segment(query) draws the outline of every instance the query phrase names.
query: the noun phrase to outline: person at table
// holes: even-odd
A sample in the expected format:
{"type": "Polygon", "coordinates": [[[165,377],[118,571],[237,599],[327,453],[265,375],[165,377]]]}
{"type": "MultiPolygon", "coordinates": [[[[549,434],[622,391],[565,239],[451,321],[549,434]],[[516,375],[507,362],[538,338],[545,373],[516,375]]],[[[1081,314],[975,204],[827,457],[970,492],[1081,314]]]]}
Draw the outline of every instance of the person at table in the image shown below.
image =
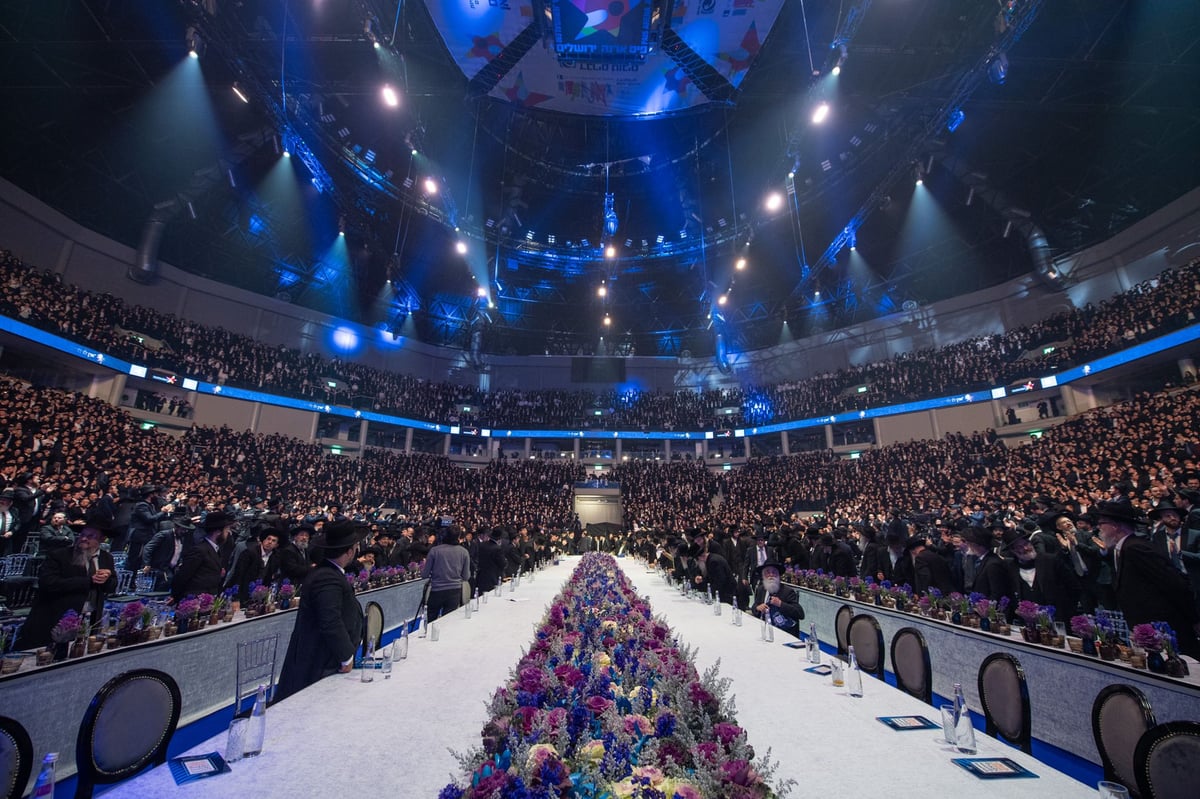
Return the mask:
{"type": "Polygon", "coordinates": [[[972,524],[963,530],[964,551],[966,558],[973,565],[974,575],[974,582],[971,590],[992,601],[998,601],[1003,597],[1012,595],[1013,588],[1008,570],[1003,560],[993,550],[994,537],[990,529],[982,525],[972,524]]]}
{"type": "Polygon", "coordinates": [[[172,599],[177,602],[190,595],[197,596],[202,593],[217,595],[221,593],[225,575],[225,571],[220,553],[236,520],[220,510],[207,514],[203,522],[204,539],[184,551],[172,581],[171,590],[172,599]]]}
{"type": "Polygon", "coordinates": [[[782,567],[778,563],[768,562],[759,570],[760,578],[755,589],[751,607],[754,616],[761,619],[765,616],[773,626],[799,638],[799,622],[805,618],[805,612],[800,604],[797,591],[781,582],[782,567]]]}
{"type": "Polygon", "coordinates": [[[258,581],[268,585],[270,580],[264,580],[265,576],[277,573],[281,532],[276,528],[268,526],[260,530],[255,541],[250,542],[240,553],[227,577],[226,585],[235,588],[235,598],[239,605],[246,605],[249,601],[251,583],[258,581]]]}
{"type": "Polygon", "coordinates": [[[1005,562],[1010,572],[1010,582],[1015,587],[1014,597],[1017,602],[1028,600],[1040,605],[1049,605],[1055,608],[1055,620],[1066,622],[1076,612],[1080,596],[1079,581],[1072,568],[1068,552],[1060,548],[1057,554],[1039,553],[1030,538],[1022,534],[1015,534],[1009,537],[1008,549],[1011,559],[1005,562]]]}
{"type": "Polygon", "coordinates": [[[442,543],[434,546],[425,557],[421,572],[422,577],[430,578],[430,589],[427,606],[429,619],[434,620],[457,609],[462,604],[463,584],[470,580],[470,560],[468,552],[460,545],[461,530],[455,524],[443,530],[442,543]]]}
{"type": "Polygon", "coordinates": [[[493,540],[490,527],[485,526],[480,528],[477,548],[478,562],[476,568],[476,588],[481,594],[492,590],[500,584],[503,575],[505,564],[504,556],[499,544],[493,540]]]}
{"type": "Polygon", "coordinates": [[[725,557],[718,552],[719,545],[707,539],[703,534],[698,531],[694,537],[693,552],[696,572],[693,577],[694,588],[702,592],[710,592],[719,602],[732,605],[735,600],[737,585],[733,571],[725,557]]]}
{"type": "Polygon", "coordinates": [[[1130,630],[1139,623],[1166,622],[1175,633],[1181,653],[1200,659],[1200,618],[1185,576],[1147,539],[1134,534],[1141,515],[1126,501],[1106,501],[1098,503],[1094,509],[1102,539],[1112,554],[1114,565],[1114,590],[1119,608],[1124,614],[1130,630]]]}
{"type": "Polygon", "coordinates": [[[181,563],[184,552],[193,546],[195,527],[180,517],[174,521],[160,521],[160,530],[142,549],[143,564],[142,573],[155,575],[155,590],[169,590],[176,571],[181,563]]]}
{"type": "Polygon", "coordinates": [[[355,652],[363,639],[364,623],[363,612],[345,575],[346,566],[357,557],[360,534],[353,521],[341,519],[324,524],[324,540],[320,554],[324,559],[308,573],[301,588],[302,599],[288,645],[275,694],[276,701],[283,699],[330,675],[350,672],[355,652]]]}
{"type": "Polygon", "coordinates": [[[958,590],[949,564],[932,546],[930,539],[923,534],[916,534],[906,544],[906,551],[912,560],[913,588],[915,593],[922,594],[934,587],[945,596],[958,590]]]}
{"type": "Polygon", "coordinates": [[[310,538],[316,531],[308,525],[301,525],[290,529],[288,542],[280,546],[274,568],[263,575],[262,582],[273,582],[288,578],[294,585],[301,585],[311,568],[309,552],[310,538]]]}
{"type": "Polygon", "coordinates": [[[72,547],[52,550],[43,561],[38,577],[38,589],[29,614],[15,643],[15,649],[31,649],[50,645],[50,632],[67,611],[74,610],[93,624],[97,621],[106,597],[115,590],[117,583],[115,567],[111,553],[100,549],[101,541],[110,531],[102,517],[91,517],[78,533],[72,547]]]}

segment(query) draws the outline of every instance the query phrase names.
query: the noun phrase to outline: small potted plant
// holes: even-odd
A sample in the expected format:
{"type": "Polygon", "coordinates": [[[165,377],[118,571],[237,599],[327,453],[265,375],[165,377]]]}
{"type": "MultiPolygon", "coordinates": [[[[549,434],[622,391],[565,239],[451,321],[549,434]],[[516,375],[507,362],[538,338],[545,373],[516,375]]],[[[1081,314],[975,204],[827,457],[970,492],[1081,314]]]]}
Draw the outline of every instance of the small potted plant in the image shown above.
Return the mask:
{"type": "Polygon", "coordinates": [[[126,604],[121,611],[116,636],[119,646],[126,646],[140,642],[140,628],[143,622],[143,615],[147,610],[145,604],[140,601],[133,601],[126,604]]]}
{"type": "Polygon", "coordinates": [[[286,610],[290,608],[295,597],[295,588],[291,581],[286,578],[280,583],[277,594],[280,609],[286,610]]]}
{"type": "Polygon", "coordinates": [[[211,617],[214,605],[215,599],[214,595],[209,593],[201,593],[196,597],[198,604],[196,619],[200,628],[202,628],[212,621],[211,617]]]}
{"type": "Polygon", "coordinates": [[[248,606],[245,610],[245,614],[248,618],[264,614],[270,593],[269,587],[257,582],[252,583],[250,589],[248,606]]]}
{"type": "Polygon", "coordinates": [[[198,615],[200,606],[200,600],[193,596],[189,596],[179,602],[175,610],[175,621],[176,629],[179,634],[185,633],[192,629],[198,615]]]}
{"type": "Polygon", "coordinates": [[[1031,643],[1040,643],[1040,636],[1037,626],[1040,609],[1037,604],[1029,600],[1022,600],[1018,603],[1016,614],[1024,623],[1022,634],[1025,641],[1031,643]]]}
{"type": "Polygon", "coordinates": [[[53,660],[57,662],[66,659],[69,655],[70,646],[77,638],[82,628],[82,620],[79,614],[74,610],[68,610],[60,619],[51,630],[50,635],[55,645],[53,649],[53,660]]]}
{"type": "Polygon", "coordinates": [[[979,628],[984,632],[991,631],[992,621],[996,612],[995,608],[996,603],[984,597],[980,596],[972,605],[975,613],[977,614],[979,628]]]}
{"type": "Polygon", "coordinates": [[[1072,650],[1080,653],[1094,656],[1096,652],[1095,639],[1097,630],[1095,617],[1085,614],[1079,614],[1070,619],[1070,629],[1079,638],[1068,638],[1068,643],[1072,650]]]}

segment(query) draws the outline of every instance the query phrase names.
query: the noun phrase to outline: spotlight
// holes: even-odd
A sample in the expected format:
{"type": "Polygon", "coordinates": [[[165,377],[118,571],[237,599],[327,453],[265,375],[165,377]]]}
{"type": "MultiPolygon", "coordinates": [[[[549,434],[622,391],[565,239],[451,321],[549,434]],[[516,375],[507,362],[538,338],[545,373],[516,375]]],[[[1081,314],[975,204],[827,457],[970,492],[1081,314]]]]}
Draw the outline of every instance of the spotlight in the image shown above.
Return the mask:
{"type": "Polygon", "coordinates": [[[286,149],[284,149],[281,155],[285,158],[290,158],[290,153],[291,152],[286,149]]]}
{"type": "Polygon", "coordinates": [[[773,212],[778,210],[782,207],[783,201],[783,197],[778,192],[774,192],[767,196],[765,203],[766,210],[773,212]]]}
{"type": "Polygon", "coordinates": [[[477,297],[482,298],[487,297],[487,292],[485,287],[479,286],[476,291],[477,297]]]}
{"type": "Polygon", "coordinates": [[[345,237],[346,221],[344,216],[339,216],[338,223],[338,233],[340,237],[345,237]]]}
{"type": "Polygon", "coordinates": [[[399,104],[399,97],[395,89],[389,85],[384,85],[381,90],[382,99],[387,106],[391,108],[396,108],[399,104]]]}
{"type": "Polygon", "coordinates": [[[747,260],[744,258],[738,258],[735,264],[735,268],[740,271],[745,269],[747,265],[747,260]]]}
{"type": "Polygon", "coordinates": [[[414,147],[411,151],[411,156],[413,156],[414,157],[418,155],[418,150],[414,147]]]}
{"type": "Polygon", "coordinates": [[[423,183],[424,190],[427,194],[436,195],[438,192],[438,186],[435,180],[431,178],[426,178],[423,183]]]}
{"type": "Polygon", "coordinates": [[[917,177],[915,183],[916,186],[922,186],[923,184],[923,180],[921,177],[917,177]]]}
{"type": "Polygon", "coordinates": [[[828,117],[830,113],[830,105],[826,102],[821,102],[815,109],[812,114],[811,120],[813,124],[822,124],[828,117]]]}
{"type": "Polygon", "coordinates": [[[814,293],[814,299],[819,301],[820,297],[820,292],[821,291],[817,290],[814,293]]]}
{"type": "Polygon", "coordinates": [[[615,246],[609,245],[606,249],[605,253],[606,257],[610,259],[615,258],[616,254],[615,246]]]}
{"type": "Polygon", "coordinates": [[[235,95],[244,103],[249,103],[249,99],[248,97],[239,86],[236,82],[232,85],[232,89],[235,95]]]}
{"type": "Polygon", "coordinates": [[[597,290],[597,295],[602,298],[607,296],[607,290],[606,286],[602,284],[597,290]]]}
{"type": "Polygon", "coordinates": [[[831,69],[831,74],[836,77],[841,74],[841,65],[836,65],[831,69]]]}
{"type": "Polygon", "coordinates": [[[611,325],[611,320],[607,312],[603,320],[603,323],[606,327],[611,325]]]}
{"type": "Polygon", "coordinates": [[[467,253],[468,249],[467,245],[464,241],[458,240],[460,241],[456,242],[455,248],[458,254],[463,255],[467,253]]]}
{"type": "Polygon", "coordinates": [[[727,294],[722,294],[717,301],[719,306],[723,306],[727,303],[728,296],[727,294]]]}

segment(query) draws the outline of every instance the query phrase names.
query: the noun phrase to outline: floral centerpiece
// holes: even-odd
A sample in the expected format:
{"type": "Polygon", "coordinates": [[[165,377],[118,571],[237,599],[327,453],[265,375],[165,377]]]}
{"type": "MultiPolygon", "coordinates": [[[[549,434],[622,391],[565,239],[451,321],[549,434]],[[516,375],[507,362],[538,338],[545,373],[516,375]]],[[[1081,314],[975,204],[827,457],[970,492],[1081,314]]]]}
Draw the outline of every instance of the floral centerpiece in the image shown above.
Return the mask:
{"type": "Polygon", "coordinates": [[[674,644],[669,627],[652,615],[645,601],[637,596],[610,556],[588,553],[548,611],[528,652],[517,664],[508,683],[497,690],[490,703],[490,720],[483,726],[481,747],[460,757],[465,777],[442,790],[438,799],[488,799],[492,797],[649,799],[717,797],[768,799],[777,795],[770,785],[772,766],[758,759],[733,718],[727,680],[718,678],[716,666],[700,676],[690,650],[674,644]]]}
{"type": "Polygon", "coordinates": [[[214,607],[215,598],[213,594],[207,593],[202,593],[197,596],[198,606],[198,615],[202,616],[206,616],[210,614],[214,607]]]}
{"type": "Polygon", "coordinates": [[[51,630],[50,635],[54,642],[59,644],[73,642],[82,631],[83,623],[81,616],[75,610],[68,610],[59,620],[51,630]]]}
{"type": "Polygon", "coordinates": [[[193,596],[188,596],[182,600],[176,605],[174,613],[174,621],[177,632],[182,633],[187,632],[195,622],[196,618],[200,611],[200,602],[198,598],[193,596]]]}
{"type": "Polygon", "coordinates": [[[1087,614],[1079,614],[1072,617],[1069,621],[1069,628],[1077,638],[1069,638],[1068,643],[1073,651],[1079,652],[1090,655],[1096,655],[1095,641],[1097,633],[1097,626],[1095,617],[1087,614]]]}
{"type": "Polygon", "coordinates": [[[140,629],[143,623],[143,615],[148,609],[143,602],[135,600],[124,605],[121,610],[118,620],[116,636],[120,644],[125,645],[140,642],[140,629]]]}
{"type": "Polygon", "coordinates": [[[264,613],[270,596],[270,587],[257,581],[253,581],[250,585],[249,590],[249,606],[246,610],[248,616],[258,615],[264,613]]]}
{"type": "Polygon", "coordinates": [[[284,578],[280,583],[277,592],[277,597],[281,608],[286,609],[290,607],[296,593],[296,589],[289,579],[284,578]]]}
{"type": "Polygon", "coordinates": [[[1154,622],[1135,625],[1130,634],[1131,643],[1145,650],[1147,659],[1147,666],[1151,671],[1178,677],[1186,676],[1188,672],[1186,664],[1179,656],[1176,635],[1170,626],[1164,622],[1154,622]]]}

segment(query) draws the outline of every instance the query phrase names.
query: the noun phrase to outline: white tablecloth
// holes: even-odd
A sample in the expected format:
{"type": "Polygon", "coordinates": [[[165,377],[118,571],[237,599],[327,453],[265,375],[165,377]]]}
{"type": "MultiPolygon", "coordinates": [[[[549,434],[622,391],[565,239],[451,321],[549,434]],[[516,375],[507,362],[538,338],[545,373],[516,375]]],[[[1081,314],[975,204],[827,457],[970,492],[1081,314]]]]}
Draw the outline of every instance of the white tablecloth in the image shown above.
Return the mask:
{"type": "MultiPolygon", "coordinates": [[[[459,769],[450,749],[464,751],[476,743],[485,718],[485,702],[504,681],[529,642],[547,604],[578,561],[572,558],[489,604],[468,621],[460,611],[443,620],[441,641],[413,638],[409,659],[398,666],[391,679],[362,684],[356,675],[329,678],[269,709],[267,743],[262,756],[233,764],[233,773],[176,787],[167,769],[161,767],[119,786],[106,797],[285,797],[376,793],[382,788],[391,796],[433,799],[459,769]]],[[[760,754],[771,748],[783,776],[797,780],[801,787],[794,795],[874,795],[882,791],[893,797],[970,796],[986,793],[989,797],[1094,796],[1094,791],[1014,749],[980,736],[980,756],[1007,756],[1037,773],[1040,779],[997,781],[987,785],[950,762],[958,754],[935,742],[938,731],[896,733],[874,719],[878,716],[920,714],[937,721],[937,710],[869,677],[864,677],[866,696],[857,700],[830,686],[829,678],[806,674],[803,652],[785,648],[780,634],[773,646],[761,642],[756,624],[733,628],[727,614],[717,619],[702,603],[680,597],[635,561],[623,560],[622,565],[642,594],[649,594],[654,611],[663,614],[684,643],[699,647],[698,665],[702,670],[721,658],[721,674],[732,679],[739,721],[760,754]]],[[[224,750],[223,734],[195,747],[190,754],[224,750]]]]}

